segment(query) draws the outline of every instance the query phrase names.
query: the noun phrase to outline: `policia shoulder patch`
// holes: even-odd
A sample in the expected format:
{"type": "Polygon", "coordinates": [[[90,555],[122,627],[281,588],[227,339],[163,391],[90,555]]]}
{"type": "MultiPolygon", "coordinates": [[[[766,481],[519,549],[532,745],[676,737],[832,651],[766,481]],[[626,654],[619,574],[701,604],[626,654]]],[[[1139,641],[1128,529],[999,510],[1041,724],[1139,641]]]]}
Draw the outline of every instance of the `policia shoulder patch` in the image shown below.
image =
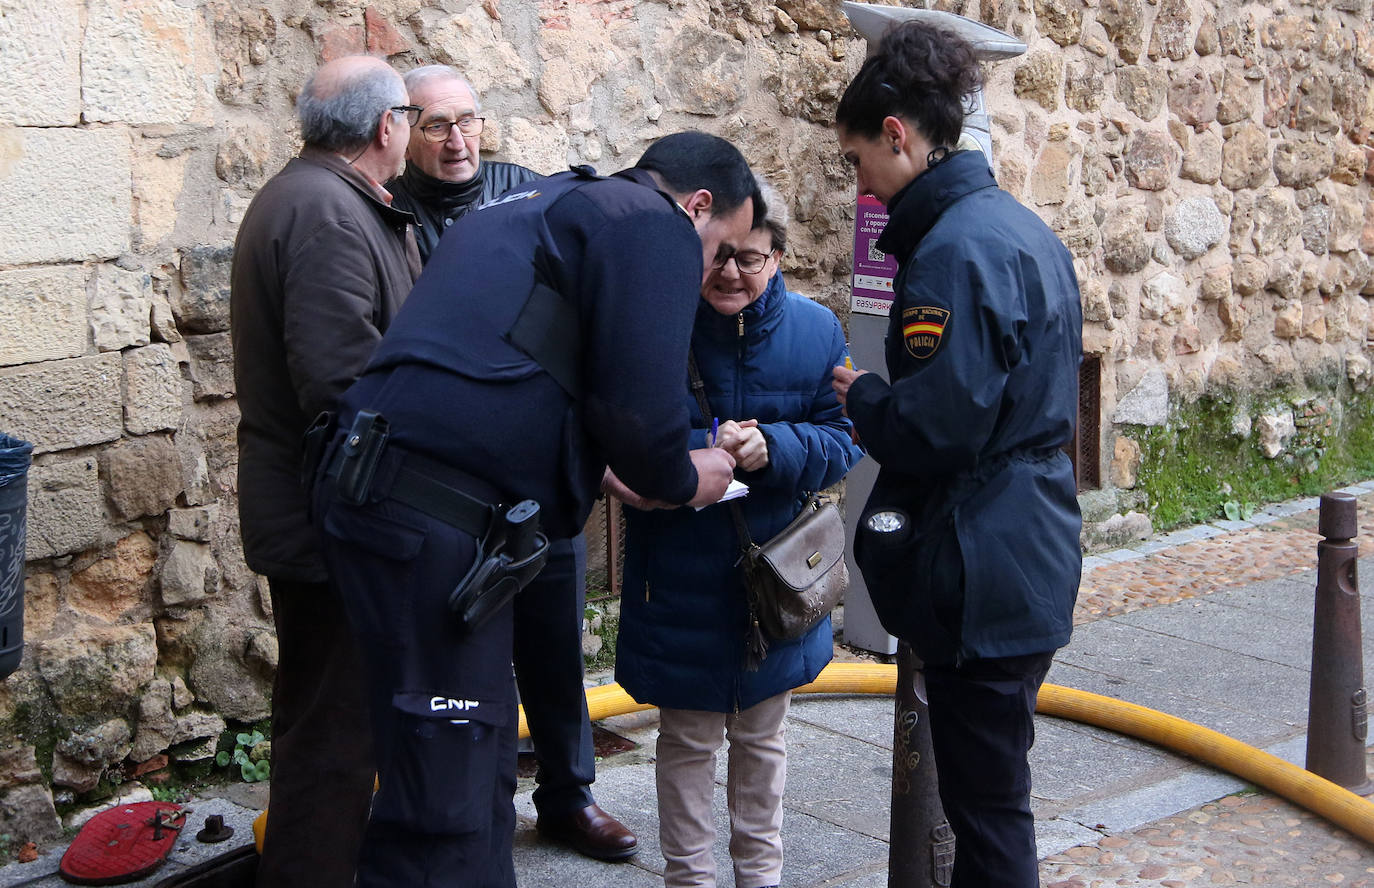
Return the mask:
{"type": "Polygon", "coordinates": [[[931,306],[918,306],[904,309],[902,315],[902,333],[906,349],[911,356],[918,359],[926,359],[934,355],[941,343],[943,334],[951,314],[949,310],[931,306]]]}

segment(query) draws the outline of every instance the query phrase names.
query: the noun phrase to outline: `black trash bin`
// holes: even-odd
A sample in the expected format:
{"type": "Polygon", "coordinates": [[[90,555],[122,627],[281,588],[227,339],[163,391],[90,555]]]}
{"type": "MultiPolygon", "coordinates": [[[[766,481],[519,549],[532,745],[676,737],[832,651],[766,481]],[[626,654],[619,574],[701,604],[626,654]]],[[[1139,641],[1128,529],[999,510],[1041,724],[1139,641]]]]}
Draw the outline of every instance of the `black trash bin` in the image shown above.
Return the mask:
{"type": "Polygon", "coordinates": [[[23,649],[23,633],[27,480],[33,444],[0,433],[0,679],[7,677],[19,667],[23,649]]]}

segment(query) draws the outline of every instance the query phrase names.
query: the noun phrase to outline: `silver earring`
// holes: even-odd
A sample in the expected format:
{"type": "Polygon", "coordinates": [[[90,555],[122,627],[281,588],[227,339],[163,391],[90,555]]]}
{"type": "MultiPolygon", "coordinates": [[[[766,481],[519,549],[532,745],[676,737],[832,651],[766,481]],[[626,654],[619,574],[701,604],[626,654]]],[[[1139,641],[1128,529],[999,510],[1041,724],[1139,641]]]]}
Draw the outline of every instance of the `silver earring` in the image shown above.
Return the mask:
{"type": "Polygon", "coordinates": [[[900,149],[896,143],[894,142],[892,146],[892,150],[893,154],[900,154],[900,149]]]}

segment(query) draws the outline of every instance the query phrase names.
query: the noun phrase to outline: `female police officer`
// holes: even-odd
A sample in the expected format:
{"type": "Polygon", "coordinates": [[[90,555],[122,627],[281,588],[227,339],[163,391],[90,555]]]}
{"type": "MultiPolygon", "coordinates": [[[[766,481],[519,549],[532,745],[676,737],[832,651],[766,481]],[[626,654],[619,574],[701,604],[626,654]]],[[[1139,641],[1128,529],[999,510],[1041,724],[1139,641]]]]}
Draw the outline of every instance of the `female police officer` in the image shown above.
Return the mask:
{"type": "Polygon", "coordinates": [[[854,166],[860,189],[886,204],[891,218],[877,246],[899,258],[885,352],[890,384],[876,374],[836,367],[834,386],[861,440],[882,467],[862,520],[855,554],[887,630],[909,642],[924,663],[932,737],[942,803],[957,838],[953,886],[1037,886],[1038,882],[1028,763],[1035,698],[1056,649],[1068,642],[1080,570],[1079,527],[1073,468],[1061,448],[1072,439],[1077,407],[1076,374],[1081,352],[1081,308],[1070,256],[1042,221],[999,189],[980,150],[956,151],[967,99],[982,82],[976,58],[965,40],[914,20],[893,28],[850,84],[837,109],[837,134],[843,156],[854,166]]]}

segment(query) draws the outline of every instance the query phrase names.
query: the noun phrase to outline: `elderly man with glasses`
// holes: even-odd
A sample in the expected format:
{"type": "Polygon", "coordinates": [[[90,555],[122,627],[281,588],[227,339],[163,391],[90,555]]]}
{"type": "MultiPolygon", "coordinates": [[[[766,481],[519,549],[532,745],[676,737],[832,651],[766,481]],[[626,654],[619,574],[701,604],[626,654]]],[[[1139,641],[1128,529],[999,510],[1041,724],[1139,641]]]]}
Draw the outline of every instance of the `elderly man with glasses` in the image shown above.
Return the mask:
{"type": "Polygon", "coordinates": [[[387,185],[396,195],[396,205],[414,214],[418,219],[417,240],[422,258],[427,260],[441,236],[457,219],[504,192],[540,175],[518,164],[481,160],[478,147],[485,122],[476,93],[456,69],[445,65],[431,65],[409,71],[404,78],[412,102],[422,108],[406,153],[407,164],[403,175],[387,185]]]}
{"type": "MultiPolygon", "coordinates": [[[[626,860],[637,852],[636,835],[596,804],[589,785],[595,780],[595,754],[583,690],[581,633],[585,601],[586,543],[581,533],[572,538],[554,541],[545,570],[515,599],[514,666],[538,764],[538,786],[533,795],[540,834],[598,860],[626,860]]],[[[497,196],[539,175],[521,165],[480,159],[479,144],[484,122],[476,93],[456,69],[440,64],[411,70],[405,78],[411,101],[422,108],[408,148],[406,172],[390,184],[398,204],[418,217],[417,242],[426,262],[443,234],[456,220],[497,196]]]]}
{"type": "Polygon", "coordinates": [[[304,434],[310,422],[359,376],[419,273],[420,259],[410,232],[413,216],[391,206],[391,196],[380,184],[398,173],[419,108],[409,104],[402,77],[380,59],[353,55],[326,63],[307,81],[296,103],[305,148],[260,189],[243,217],[236,242],[231,275],[231,331],[240,422],[238,479],[240,524],[247,566],[267,578],[280,651],[272,701],[273,746],[269,817],[257,881],[258,888],[345,888],[352,885],[371,799],[374,767],[364,671],[337,587],[326,568],[316,532],[310,527],[301,479],[304,434]]]}

